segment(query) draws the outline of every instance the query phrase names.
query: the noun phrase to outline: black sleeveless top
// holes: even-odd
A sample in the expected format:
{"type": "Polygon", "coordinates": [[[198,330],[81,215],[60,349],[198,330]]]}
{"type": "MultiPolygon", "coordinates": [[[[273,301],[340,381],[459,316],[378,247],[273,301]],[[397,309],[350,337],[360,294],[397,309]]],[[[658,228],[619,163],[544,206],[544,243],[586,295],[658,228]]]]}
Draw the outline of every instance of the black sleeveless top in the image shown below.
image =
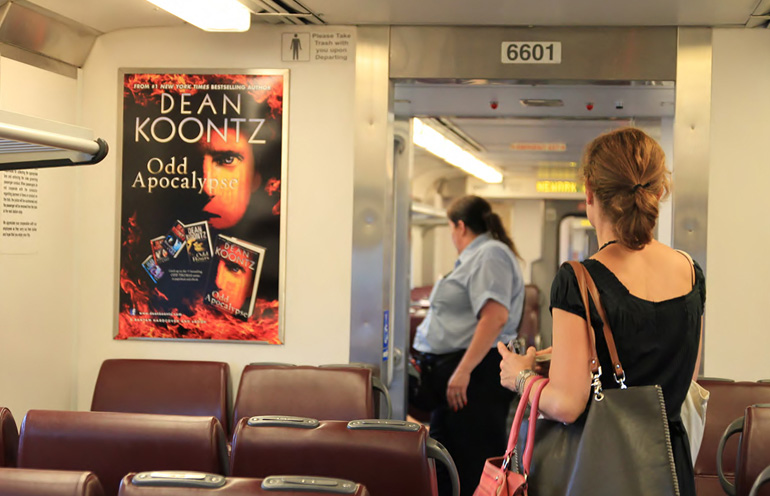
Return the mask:
{"type": "MultiPolygon", "coordinates": [[[[589,259],[583,262],[595,283],[614,335],[617,351],[626,375],[626,386],[659,384],[663,390],[668,417],[672,420],[679,419],[680,410],[689,388],[696,362],[706,293],[705,288],[705,278],[699,265],[695,263],[695,282],[691,291],[685,295],[659,302],[653,302],[639,298],[631,294],[609,269],[597,260],[589,259]]],[[[585,318],[585,311],[576,278],[571,267],[567,263],[559,269],[551,288],[551,309],[558,308],[585,318]]],[[[604,325],[591,302],[591,318],[596,334],[596,348],[602,370],[602,385],[604,389],[618,387],[612,373],[612,364],[602,330],[604,325]]]]}
{"type": "MultiPolygon", "coordinates": [[[[690,293],[657,303],[633,296],[610,270],[599,261],[588,259],[583,262],[595,283],[612,330],[619,358],[625,372],[627,386],[646,385],[660,385],[663,391],[670,428],[674,455],[681,496],[694,495],[694,478],[687,436],[680,419],[681,406],[688,392],[697,357],[706,292],[704,275],[699,265],[695,263],[695,281],[690,293]]],[[[559,270],[552,284],[550,309],[559,308],[585,319],[585,311],[577,281],[571,266],[564,264],[559,270]]],[[[603,334],[602,321],[591,301],[591,320],[596,333],[596,348],[602,371],[601,382],[604,389],[619,387],[614,379],[611,360],[603,334]]]]}

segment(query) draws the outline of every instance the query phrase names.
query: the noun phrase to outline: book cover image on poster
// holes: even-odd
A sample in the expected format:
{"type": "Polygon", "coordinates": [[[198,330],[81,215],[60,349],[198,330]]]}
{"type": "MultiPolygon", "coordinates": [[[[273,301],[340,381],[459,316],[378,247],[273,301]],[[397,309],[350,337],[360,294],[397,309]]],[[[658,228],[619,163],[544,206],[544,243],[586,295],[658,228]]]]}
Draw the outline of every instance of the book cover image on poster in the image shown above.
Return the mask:
{"type": "Polygon", "coordinates": [[[222,312],[247,320],[253,313],[265,252],[265,248],[231,237],[218,235],[208,281],[204,302],[222,312]]]}
{"type": "Polygon", "coordinates": [[[173,73],[122,69],[120,73],[121,104],[119,160],[121,189],[120,245],[120,273],[116,339],[154,338],[158,339],[253,341],[282,345],[284,341],[280,324],[281,292],[283,201],[285,197],[287,107],[284,96],[288,91],[288,70],[249,70],[249,74],[216,73],[173,73]],[[219,284],[210,277],[228,257],[249,258],[249,267],[238,269],[231,264],[228,272],[221,271],[219,284]],[[231,293],[224,281],[242,269],[247,276],[241,292],[231,293]],[[151,278],[147,255],[164,275],[151,278]]]}
{"type": "Polygon", "coordinates": [[[142,264],[143,267],[154,283],[156,283],[163,277],[164,273],[161,267],[157,265],[152,255],[151,255],[146,258],[142,264]]]}
{"type": "Polygon", "coordinates": [[[176,220],[176,222],[165,236],[162,244],[167,251],[170,257],[175,258],[178,256],[185,244],[186,231],[185,226],[182,222],[176,220]]]}
{"type": "Polygon", "coordinates": [[[209,229],[207,221],[202,221],[185,225],[185,231],[187,250],[190,262],[198,264],[210,261],[212,256],[212,247],[209,229]]]}
{"type": "Polygon", "coordinates": [[[169,261],[170,259],[168,252],[163,244],[164,236],[160,236],[150,240],[151,248],[152,255],[154,260],[157,265],[161,265],[169,261]]]}

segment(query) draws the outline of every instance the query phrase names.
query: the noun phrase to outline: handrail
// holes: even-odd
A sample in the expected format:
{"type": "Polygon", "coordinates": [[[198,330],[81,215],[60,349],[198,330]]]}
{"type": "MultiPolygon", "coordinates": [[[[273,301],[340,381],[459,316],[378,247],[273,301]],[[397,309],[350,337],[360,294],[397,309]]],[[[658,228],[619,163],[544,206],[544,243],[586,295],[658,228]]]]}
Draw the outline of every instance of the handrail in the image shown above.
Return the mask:
{"type": "Polygon", "coordinates": [[[0,111],[0,170],[10,170],[94,164],[105,158],[109,149],[107,142],[101,139],[93,139],[93,132],[88,129],[64,123],[52,121],[6,111],[0,111]]]}
{"type": "Polygon", "coordinates": [[[442,462],[448,470],[451,482],[453,496],[459,496],[460,494],[459,474],[456,465],[449,452],[441,443],[432,438],[428,437],[426,443],[426,451],[428,456],[442,462]]]}

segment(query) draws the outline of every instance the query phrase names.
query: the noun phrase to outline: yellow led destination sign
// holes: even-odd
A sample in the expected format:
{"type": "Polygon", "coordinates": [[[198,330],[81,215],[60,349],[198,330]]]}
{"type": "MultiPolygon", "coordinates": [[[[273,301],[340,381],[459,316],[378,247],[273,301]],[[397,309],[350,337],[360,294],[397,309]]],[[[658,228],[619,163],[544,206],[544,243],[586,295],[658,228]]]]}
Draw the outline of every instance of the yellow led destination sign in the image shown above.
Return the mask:
{"type": "Polygon", "coordinates": [[[542,180],[540,181],[536,181],[536,191],[540,193],[576,193],[585,191],[583,185],[573,181],[554,181],[542,180]]]}
{"type": "Polygon", "coordinates": [[[561,152],[566,151],[566,143],[527,142],[515,142],[510,145],[510,150],[521,151],[548,151],[561,152]]]}

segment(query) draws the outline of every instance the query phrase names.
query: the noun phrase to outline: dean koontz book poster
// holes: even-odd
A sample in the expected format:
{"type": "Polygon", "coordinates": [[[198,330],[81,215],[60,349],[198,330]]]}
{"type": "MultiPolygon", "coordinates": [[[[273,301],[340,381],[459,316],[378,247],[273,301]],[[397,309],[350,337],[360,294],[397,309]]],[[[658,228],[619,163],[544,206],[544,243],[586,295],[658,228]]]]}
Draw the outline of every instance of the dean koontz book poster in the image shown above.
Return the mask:
{"type": "Polygon", "coordinates": [[[118,339],[143,338],[246,340],[280,344],[284,341],[279,325],[282,194],[286,187],[284,173],[286,101],[288,71],[275,70],[241,74],[175,74],[122,71],[122,200],[118,339]],[[237,276],[232,259],[250,258],[245,296],[229,295],[228,287],[237,276]]]}

